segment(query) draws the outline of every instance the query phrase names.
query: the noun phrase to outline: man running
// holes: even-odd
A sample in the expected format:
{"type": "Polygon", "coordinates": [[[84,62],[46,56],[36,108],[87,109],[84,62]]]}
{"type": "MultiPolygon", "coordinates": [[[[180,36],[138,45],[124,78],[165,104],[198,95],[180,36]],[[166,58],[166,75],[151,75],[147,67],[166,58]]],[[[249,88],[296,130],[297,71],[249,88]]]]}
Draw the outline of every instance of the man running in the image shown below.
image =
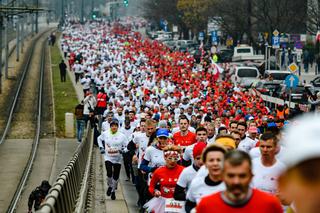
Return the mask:
{"type": "Polygon", "coordinates": [[[256,189],[250,188],[250,183],[253,177],[251,169],[252,165],[250,157],[246,152],[238,150],[234,150],[227,153],[223,164],[223,170],[222,174],[226,187],[226,191],[219,192],[203,198],[197,207],[196,211],[202,213],[232,213],[247,212],[254,213],[252,212],[269,213],[283,213],[281,205],[277,198],[269,194],[256,189]]]}

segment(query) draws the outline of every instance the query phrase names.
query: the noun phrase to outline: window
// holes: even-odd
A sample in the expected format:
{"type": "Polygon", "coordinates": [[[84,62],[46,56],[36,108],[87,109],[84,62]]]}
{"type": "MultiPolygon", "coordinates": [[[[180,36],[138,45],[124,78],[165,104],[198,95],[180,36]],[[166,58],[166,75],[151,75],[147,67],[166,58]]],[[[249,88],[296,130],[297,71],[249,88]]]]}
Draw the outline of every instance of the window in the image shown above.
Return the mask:
{"type": "Polygon", "coordinates": [[[244,77],[255,78],[258,76],[257,70],[253,69],[238,69],[238,76],[242,78],[244,77]]]}
{"type": "Polygon", "coordinates": [[[251,49],[249,48],[245,48],[241,49],[237,49],[237,53],[251,53],[251,49]]]}
{"type": "Polygon", "coordinates": [[[271,73],[271,77],[272,76],[274,80],[285,80],[285,78],[289,75],[291,74],[288,73],[271,73]]]}

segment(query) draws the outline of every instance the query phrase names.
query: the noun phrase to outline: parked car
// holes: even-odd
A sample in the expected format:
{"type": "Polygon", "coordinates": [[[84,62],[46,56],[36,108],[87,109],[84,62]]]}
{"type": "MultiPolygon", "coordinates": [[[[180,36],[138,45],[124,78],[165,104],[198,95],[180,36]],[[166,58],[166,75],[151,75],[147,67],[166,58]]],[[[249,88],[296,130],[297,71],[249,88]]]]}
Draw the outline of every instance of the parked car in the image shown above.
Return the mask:
{"type": "Polygon", "coordinates": [[[233,54],[233,50],[231,49],[223,49],[219,51],[218,56],[218,60],[220,63],[231,62],[232,60],[233,54]]]}
{"type": "Polygon", "coordinates": [[[274,96],[277,89],[281,87],[281,84],[277,82],[273,81],[262,80],[252,84],[252,87],[256,89],[259,92],[264,95],[274,96]]]}
{"type": "Polygon", "coordinates": [[[315,92],[316,92],[320,91],[320,76],[316,76],[313,80],[310,81],[310,83],[314,88],[315,92]]]}
{"type": "Polygon", "coordinates": [[[176,42],[178,47],[182,47],[183,46],[185,48],[187,48],[195,44],[196,43],[192,40],[177,40],[176,42]]]}
{"type": "Polygon", "coordinates": [[[244,61],[253,60],[251,61],[258,60],[262,60],[264,59],[264,55],[258,55],[254,54],[254,52],[253,47],[246,45],[240,45],[234,48],[233,58],[232,56],[232,61],[244,61]]]}
{"type": "Polygon", "coordinates": [[[286,85],[282,84],[281,85],[274,93],[274,96],[280,98],[284,100],[289,101],[290,94],[291,92],[291,101],[297,103],[303,104],[307,104],[308,102],[308,98],[309,92],[308,92],[306,87],[302,85],[300,85],[296,87],[291,89],[286,87],[286,85]]]}
{"type": "Polygon", "coordinates": [[[177,46],[176,41],[172,40],[168,40],[170,41],[164,41],[163,43],[167,46],[172,50],[174,50],[177,46]]]}
{"type": "Polygon", "coordinates": [[[270,76],[272,77],[273,81],[281,83],[283,83],[287,76],[293,74],[289,71],[279,70],[266,70],[264,73],[264,78],[268,78],[270,76]]]}
{"type": "MultiPolygon", "coordinates": [[[[269,68],[265,66],[265,61],[261,61],[261,62],[256,64],[255,66],[259,69],[261,75],[264,75],[265,71],[269,69],[269,68]]],[[[270,70],[280,70],[280,68],[278,64],[274,61],[271,60],[270,63],[270,70]]]]}
{"type": "Polygon", "coordinates": [[[231,80],[235,83],[240,83],[241,86],[247,88],[249,88],[252,84],[253,83],[259,81],[259,75],[260,77],[259,71],[256,67],[242,66],[237,66],[236,68],[235,66],[235,71],[233,75],[231,76],[231,80]]]}

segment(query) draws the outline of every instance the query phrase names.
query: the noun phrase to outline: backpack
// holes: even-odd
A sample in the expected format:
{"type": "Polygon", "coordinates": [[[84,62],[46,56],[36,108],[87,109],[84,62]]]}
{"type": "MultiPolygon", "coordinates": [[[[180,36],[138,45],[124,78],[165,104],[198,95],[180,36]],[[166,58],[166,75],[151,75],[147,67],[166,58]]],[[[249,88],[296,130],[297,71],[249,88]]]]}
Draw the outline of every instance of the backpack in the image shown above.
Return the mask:
{"type": "Polygon", "coordinates": [[[83,117],[84,105],[80,104],[78,104],[75,108],[75,113],[76,119],[83,119],[83,117]]]}

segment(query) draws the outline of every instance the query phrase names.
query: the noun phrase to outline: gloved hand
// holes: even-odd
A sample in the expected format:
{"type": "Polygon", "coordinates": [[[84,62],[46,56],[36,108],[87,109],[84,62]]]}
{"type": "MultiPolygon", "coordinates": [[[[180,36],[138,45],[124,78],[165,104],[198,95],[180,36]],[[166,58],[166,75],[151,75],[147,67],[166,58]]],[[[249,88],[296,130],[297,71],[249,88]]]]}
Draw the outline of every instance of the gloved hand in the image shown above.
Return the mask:
{"type": "Polygon", "coordinates": [[[100,152],[101,154],[105,154],[105,149],[101,147],[100,148],[100,152]]]}

